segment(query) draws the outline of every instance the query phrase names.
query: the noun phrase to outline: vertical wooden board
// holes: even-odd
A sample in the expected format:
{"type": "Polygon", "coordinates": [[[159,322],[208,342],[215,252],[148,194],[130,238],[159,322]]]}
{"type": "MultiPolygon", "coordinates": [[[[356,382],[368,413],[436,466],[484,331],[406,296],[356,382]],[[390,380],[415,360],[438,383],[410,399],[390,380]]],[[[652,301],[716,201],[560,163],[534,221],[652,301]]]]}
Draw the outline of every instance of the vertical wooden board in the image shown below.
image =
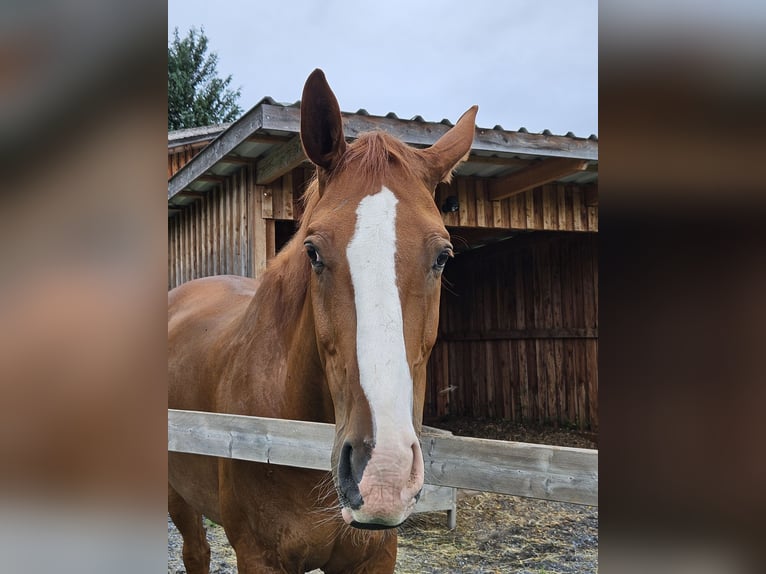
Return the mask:
{"type": "Polygon", "coordinates": [[[226,274],[230,273],[229,268],[230,253],[228,247],[228,236],[227,229],[229,218],[227,211],[227,207],[229,203],[229,179],[221,184],[221,190],[219,208],[219,225],[218,229],[221,266],[221,273],[226,274]]]}
{"type": "Polygon", "coordinates": [[[204,249],[203,240],[204,236],[203,229],[203,207],[202,199],[198,199],[195,204],[195,240],[196,244],[195,249],[196,256],[195,269],[195,273],[196,277],[204,277],[204,249]]]}
{"type": "Polygon", "coordinates": [[[224,184],[220,184],[217,204],[218,216],[218,223],[216,231],[217,239],[217,244],[219,267],[219,274],[227,274],[226,241],[225,233],[226,221],[225,207],[226,203],[226,189],[224,184]]]}
{"type": "Polygon", "coordinates": [[[429,368],[431,375],[431,390],[434,408],[433,416],[442,416],[445,414],[448,390],[446,391],[448,384],[446,383],[444,374],[445,368],[445,363],[444,344],[438,340],[432,351],[429,363],[429,368]]]}
{"type": "Polygon", "coordinates": [[[499,282],[502,275],[502,265],[501,258],[495,255],[486,259],[482,259],[478,275],[481,277],[483,286],[481,299],[475,303],[481,305],[483,317],[482,331],[498,329],[498,321],[502,313],[500,309],[497,305],[497,297],[496,293],[501,290],[505,290],[505,285],[501,289],[499,282]]]}
{"type": "Polygon", "coordinates": [[[520,329],[526,328],[526,317],[527,315],[525,294],[525,275],[523,249],[515,248],[511,254],[512,259],[511,263],[514,275],[513,282],[514,304],[515,313],[510,322],[511,328],[520,329]]]}
{"type": "Polygon", "coordinates": [[[182,283],[181,260],[181,234],[180,232],[181,228],[180,224],[181,220],[180,213],[175,219],[174,229],[175,243],[175,260],[174,262],[176,271],[175,274],[175,285],[177,286],[182,283]]]}
{"type": "Polygon", "coordinates": [[[598,206],[588,206],[587,209],[587,229],[594,232],[598,231],[598,206]]]}
{"type": "Polygon", "coordinates": [[[585,339],[587,369],[588,407],[588,420],[591,430],[597,432],[599,428],[598,399],[598,343],[597,339],[585,339]]]}
{"type": "Polygon", "coordinates": [[[574,339],[567,339],[563,341],[564,349],[563,367],[564,393],[565,410],[567,419],[569,423],[574,423],[577,421],[576,396],[576,390],[574,356],[574,339]]]}
{"type": "Polygon", "coordinates": [[[235,255],[234,244],[234,214],[236,183],[236,176],[228,178],[229,184],[229,189],[227,203],[226,243],[228,256],[228,273],[232,274],[236,274],[237,262],[235,255]]]}
{"type": "Polygon", "coordinates": [[[282,201],[282,217],[286,220],[293,220],[293,203],[294,205],[293,195],[295,186],[294,177],[294,173],[291,171],[286,174],[283,178],[282,201]]]}
{"type": "Polygon", "coordinates": [[[524,229],[527,227],[526,222],[526,217],[525,194],[517,195],[503,201],[509,206],[510,223],[510,227],[514,229],[524,229]]]}
{"type": "Polygon", "coordinates": [[[558,228],[557,196],[555,190],[555,184],[547,184],[542,187],[543,224],[543,229],[548,230],[554,230],[558,228]]]}
{"type": "Polygon", "coordinates": [[[205,261],[205,273],[207,277],[213,275],[212,263],[211,222],[211,194],[207,193],[204,199],[204,239],[205,261]]]}
{"type": "Polygon", "coordinates": [[[242,260],[242,276],[250,276],[250,267],[249,256],[250,252],[248,239],[249,229],[248,221],[249,213],[249,188],[250,190],[249,174],[247,170],[243,168],[243,178],[241,191],[240,234],[239,241],[242,260]]]}
{"type": "Polygon", "coordinates": [[[459,360],[460,384],[464,391],[464,410],[461,414],[464,416],[472,416],[475,398],[477,393],[474,385],[471,371],[470,348],[470,344],[462,341],[459,345],[459,360]]]}
{"type": "Polygon", "coordinates": [[[196,279],[198,276],[198,252],[197,229],[198,204],[196,202],[189,206],[190,216],[191,251],[191,275],[192,279],[196,279]]]}
{"type": "Polygon", "coordinates": [[[503,217],[502,201],[491,201],[492,219],[492,227],[497,228],[502,228],[506,227],[503,217]]]}
{"type": "Polygon", "coordinates": [[[175,262],[175,235],[174,231],[175,227],[175,217],[168,220],[168,265],[169,279],[168,284],[169,290],[176,286],[175,262]]]}
{"type": "Polygon", "coordinates": [[[497,371],[498,383],[500,390],[499,396],[502,401],[502,409],[501,416],[505,419],[515,420],[515,414],[513,411],[513,391],[514,381],[512,365],[512,356],[510,346],[510,341],[503,340],[497,342],[496,349],[497,357],[494,359],[498,369],[497,371]]]}
{"type": "Polygon", "coordinates": [[[168,241],[167,245],[168,255],[168,290],[172,289],[174,281],[173,264],[173,247],[172,224],[172,220],[168,218],[168,241]]]}
{"type": "Polygon", "coordinates": [[[553,290],[552,281],[551,241],[544,241],[540,243],[540,255],[538,261],[537,267],[540,279],[539,286],[542,292],[542,320],[544,328],[551,328],[555,327],[553,320],[553,305],[552,294],[553,290]]]}
{"type": "Polygon", "coordinates": [[[243,179],[243,170],[239,170],[236,175],[233,201],[232,220],[232,239],[233,243],[234,257],[236,264],[233,272],[238,275],[243,275],[243,255],[240,242],[241,224],[242,194],[244,182],[243,179]]]}
{"type": "Polygon", "coordinates": [[[466,343],[468,354],[468,359],[466,373],[466,384],[470,385],[472,390],[472,396],[470,416],[477,417],[482,417],[486,416],[486,387],[485,374],[481,368],[480,355],[480,342],[471,341],[466,343]]]}
{"type": "Polygon", "coordinates": [[[581,245],[583,237],[576,237],[572,243],[572,264],[571,285],[573,297],[573,309],[575,326],[579,328],[588,327],[585,312],[583,262],[581,245]]]}
{"type": "Polygon", "coordinates": [[[555,421],[554,413],[555,399],[555,385],[553,360],[552,343],[552,339],[537,339],[538,349],[539,363],[542,367],[542,371],[544,374],[544,380],[540,383],[544,390],[542,399],[543,403],[544,422],[550,423],[555,421]]]}
{"type": "Polygon", "coordinates": [[[582,428],[586,429],[590,424],[590,419],[591,415],[590,408],[590,398],[589,394],[590,388],[588,357],[588,339],[580,339],[579,342],[582,359],[580,363],[581,373],[580,375],[582,383],[582,394],[584,418],[582,428]]]}
{"type": "Polygon", "coordinates": [[[544,349],[544,341],[535,338],[532,342],[533,355],[531,360],[534,361],[536,372],[536,382],[537,384],[535,396],[536,400],[537,418],[537,423],[547,423],[548,411],[547,413],[548,397],[548,380],[544,349]]]}
{"type": "Polygon", "coordinates": [[[180,282],[182,283],[186,282],[186,266],[185,262],[186,248],[186,238],[185,234],[186,224],[185,226],[186,218],[185,211],[181,211],[178,215],[179,225],[179,259],[180,263],[179,267],[180,273],[180,282]]]}
{"type": "Polygon", "coordinates": [[[439,416],[445,416],[454,413],[454,409],[453,404],[456,393],[453,387],[453,383],[450,377],[451,368],[450,364],[452,359],[449,344],[442,342],[440,346],[441,358],[440,364],[442,385],[441,389],[439,405],[439,416]]]}
{"type": "Polygon", "coordinates": [[[591,236],[588,241],[589,247],[588,253],[591,258],[592,262],[593,291],[594,311],[593,309],[595,323],[595,327],[598,328],[599,312],[599,269],[598,246],[597,236],[591,236]]]}
{"type": "Polygon", "coordinates": [[[584,298],[584,326],[591,328],[596,328],[598,324],[596,313],[595,290],[595,273],[594,269],[597,265],[591,247],[591,243],[586,236],[585,241],[581,242],[580,247],[582,266],[583,300],[584,298]]]}
{"type": "Polygon", "coordinates": [[[247,271],[246,275],[249,277],[255,277],[254,268],[254,223],[257,213],[255,195],[257,192],[254,180],[254,170],[251,163],[246,167],[246,177],[247,181],[246,190],[246,217],[247,221],[245,243],[246,247],[247,267],[247,271]]]}
{"type": "Polygon", "coordinates": [[[515,252],[507,251],[503,256],[503,272],[496,283],[496,289],[498,296],[496,307],[498,311],[498,327],[504,329],[514,329],[516,324],[516,317],[518,314],[517,271],[514,264],[515,258],[515,252]]]}
{"type": "Polygon", "coordinates": [[[456,186],[459,204],[458,217],[458,225],[465,227],[469,226],[472,224],[468,215],[475,210],[469,208],[467,184],[466,179],[462,177],[456,177],[454,184],[456,186]]]}
{"type": "Polygon", "coordinates": [[[206,227],[206,198],[202,198],[197,201],[198,207],[198,240],[199,262],[199,276],[204,277],[208,275],[206,267],[207,263],[206,227]]]}
{"type": "Polygon", "coordinates": [[[263,202],[266,196],[267,190],[267,186],[262,186],[256,185],[254,194],[255,202],[255,215],[252,222],[253,260],[253,274],[256,278],[260,277],[266,266],[267,260],[267,247],[266,240],[267,234],[266,221],[263,217],[263,202]]]}
{"type": "Polygon", "coordinates": [[[487,189],[487,183],[485,179],[474,179],[474,184],[476,203],[476,225],[479,227],[490,227],[492,226],[488,216],[491,212],[491,207],[489,204],[487,189]]]}
{"type": "Polygon", "coordinates": [[[283,219],[283,206],[284,202],[283,199],[284,183],[285,175],[274,182],[270,187],[272,192],[271,199],[273,213],[272,217],[275,219],[283,219]]]}
{"type": "Polygon", "coordinates": [[[561,320],[561,326],[565,328],[571,328],[575,327],[572,308],[571,262],[571,235],[567,234],[561,238],[559,243],[560,253],[558,264],[558,269],[560,277],[561,320]]]}
{"type": "Polygon", "coordinates": [[[532,190],[532,194],[534,199],[534,229],[541,230],[544,228],[543,213],[543,191],[542,187],[538,187],[532,190]]]}
{"type": "Polygon", "coordinates": [[[213,273],[217,275],[221,274],[220,259],[220,253],[218,231],[219,223],[218,204],[220,196],[218,185],[212,191],[210,208],[211,216],[211,226],[210,239],[212,247],[211,252],[211,262],[213,269],[213,273]]]}
{"type": "Polygon", "coordinates": [[[555,339],[551,341],[553,354],[553,372],[552,387],[555,400],[553,407],[554,411],[555,420],[561,423],[566,422],[564,381],[563,376],[563,339],[555,339]]]}
{"type": "Polygon", "coordinates": [[[497,398],[496,379],[494,370],[495,364],[495,354],[494,350],[496,343],[492,341],[483,341],[481,345],[481,349],[483,353],[481,368],[485,374],[486,388],[486,416],[493,418],[497,418],[500,414],[497,410],[497,398]]]}
{"type": "Polygon", "coordinates": [[[564,326],[563,315],[563,300],[561,276],[563,262],[562,251],[563,239],[559,236],[549,244],[550,248],[550,266],[552,325],[556,328],[560,328],[564,326]]]}
{"type": "Polygon", "coordinates": [[[260,218],[273,218],[274,214],[273,203],[274,188],[279,187],[281,182],[277,181],[271,184],[263,186],[259,186],[261,198],[260,197],[261,214],[260,218]]]}
{"type": "MultiPolygon", "coordinates": [[[[524,228],[528,229],[535,229],[535,220],[534,216],[535,210],[533,190],[529,190],[523,194],[525,205],[525,218],[526,220],[524,228]]],[[[516,197],[521,197],[522,193],[520,195],[516,197]]]]}
{"type": "Polygon", "coordinates": [[[465,395],[465,390],[460,379],[460,371],[459,373],[460,364],[459,343],[455,342],[448,342],[449,356],[449,365],[450,373],[449,377],[450,385],[455,387],[452,397],[453,401],[453,409],[452,414],[459,415],[463,414],[465,395]]]}
{"type": "Polygon", "coordinates": [[[541,255],[540,244],[530,248],[531,254],[532,267],[531,276],[531,291],[533,306],[533,315],[532,324],[534,328],[540,328],[545,326],[545,320],[544,291],[542,275],[541,255]]]}
{"type": "Polygon", "coordinates": [[[444,342],[444,350],[446,357],[446,363],[448,371],[447,382],[448,386],[455,387],[451,392],[450,397],[450,414],[457,415],[459,412],[460,398],[462,391],[457,382],[457,358],[455,354],[455,346],[454,342],[444,342]]]}
{"type": "Polygon", "coordinates": [[[524,341],[523,349],[525,356],[525,365],[527,377],[526,383],[528,418],[529,421],[539,421],[539,413],[537,405],[538,387],[538,381],[537,366],[535,352],[535,343],[533,339],[524,341]]]}
{"type": "Polygon", "coordinates": [[[572,188],[573,206],[573,211],[574,231],[586,231],[586,223],[583,218],[584,202],[583,193],[581,189],[577,188],[572,188]]]}
{"type": "Polygon", "coordinates": [[[184,256],[185,260],[185,281],[189,281],[193,279],[193,235],[192,228],[193,222],[192,205],[188,205],[184,208],[185,222],[184,228],[185,240],[185,252],[184,256]]]}
{"type": "Polygon", "coordinates": [[[567,219],[566,192],[564,184],[555,184],[556,191],[557,211],[557,228],[560,230],[569,230],[567,219]]]}

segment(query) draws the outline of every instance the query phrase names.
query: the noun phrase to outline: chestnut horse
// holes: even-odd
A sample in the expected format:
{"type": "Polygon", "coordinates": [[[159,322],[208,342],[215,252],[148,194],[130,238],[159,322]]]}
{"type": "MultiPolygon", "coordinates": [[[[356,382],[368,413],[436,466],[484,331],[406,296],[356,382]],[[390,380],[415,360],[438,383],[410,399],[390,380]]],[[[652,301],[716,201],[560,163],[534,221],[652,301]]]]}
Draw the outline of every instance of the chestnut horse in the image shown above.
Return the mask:
{"type": "Polygon", "coordinates": [[[301,105],[301,138],[306,155],[316,166],[316,176],[305,193],[305,211],[298,231],[258,280],[229,276],[204,278],[181,285],[169,293],[169,408],[335,423],[331,484],[327,472],[169,452],[169,513],[184,538],[183,559],[188,573],[209,572],[209,549],[202,524],[202,514],[222,525],[235,551],[239,573],[302,572],[320,567],[325,573],[392,573],[396,557],[396,527],[410,515],[424,483],[424,465],[418,437],[422,420],[427,361],[437,334],[441,273],[453,250],[433,197],[436,184],[449,179],[454,168],[468,154],[474,136],[475,105],[431,148],[416,150],[381,132],[371,132],[346,145],[339,105],[321,70],[314,70],[305,83],[301,105]]]}

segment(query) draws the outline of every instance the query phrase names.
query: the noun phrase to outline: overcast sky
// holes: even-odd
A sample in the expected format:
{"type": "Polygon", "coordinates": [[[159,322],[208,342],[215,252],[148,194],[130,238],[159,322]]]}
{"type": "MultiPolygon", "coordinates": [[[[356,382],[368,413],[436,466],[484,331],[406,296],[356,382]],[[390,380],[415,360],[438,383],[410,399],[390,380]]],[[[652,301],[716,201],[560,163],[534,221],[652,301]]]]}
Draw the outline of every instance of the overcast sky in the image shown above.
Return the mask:
{"type": "Polygon", "coordinates": [[[598,131],[597,0],[377,0],[317,0],[251,1],[168,0],[168,36],[176,26],[183,37],[192,26],[204,28],[211,50],[218,53],[220,76],[233,75],[232,86],[241,87],[240,106],[246,111],[267,95],[282,103],[299,100],[305,79],[315,67],[323,68],[344,112],[364,108],[374,116],[393,112],[405,120],[419,114],[430,122],[447,118],[453,122],[471,105],[479,104],[478,126],[491,128],[498,124],[513,131],[522,126],[535,133],[547,128],[558,135],[571,131],[585,137],[598,131]]]}

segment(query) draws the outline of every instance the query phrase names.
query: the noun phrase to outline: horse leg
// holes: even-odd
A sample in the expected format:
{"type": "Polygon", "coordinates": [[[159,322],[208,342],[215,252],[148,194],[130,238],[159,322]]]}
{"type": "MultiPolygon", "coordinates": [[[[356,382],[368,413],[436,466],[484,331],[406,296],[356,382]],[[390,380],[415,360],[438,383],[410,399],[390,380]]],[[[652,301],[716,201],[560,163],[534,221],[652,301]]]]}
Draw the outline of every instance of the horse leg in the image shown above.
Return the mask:
{"type": "Polygon", "coordinates": [[[207,541],[205,530],[202,523],[202,515],[194,509],[169,485],[168,490],[168,508],[171,519],[178,529],[183,539],[182,553],[183,561],[187,574],[209,574],[210,554],[210,547],[207,541]]]}

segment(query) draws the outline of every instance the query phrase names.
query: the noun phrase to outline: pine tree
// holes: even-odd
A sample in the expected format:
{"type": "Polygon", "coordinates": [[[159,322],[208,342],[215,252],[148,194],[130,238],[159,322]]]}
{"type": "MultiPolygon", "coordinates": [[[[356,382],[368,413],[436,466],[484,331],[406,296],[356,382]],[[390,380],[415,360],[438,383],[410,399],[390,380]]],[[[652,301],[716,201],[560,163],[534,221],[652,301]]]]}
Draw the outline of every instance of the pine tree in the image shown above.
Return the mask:
{"type": "Polygon", "coordinates": [[[215,52],[207,54],[208,40],[203,30],[191,29],[185,38],[180,38],[176,27],[173,39],[168,48],[168,131],[173,130],[229,122],[238,118],[243,113],[237,102],[241,89],[233,90],[229,88],[232,78],[231,74],[224,79],[219,78],[217,70],[218,57],[215,52]]]}

